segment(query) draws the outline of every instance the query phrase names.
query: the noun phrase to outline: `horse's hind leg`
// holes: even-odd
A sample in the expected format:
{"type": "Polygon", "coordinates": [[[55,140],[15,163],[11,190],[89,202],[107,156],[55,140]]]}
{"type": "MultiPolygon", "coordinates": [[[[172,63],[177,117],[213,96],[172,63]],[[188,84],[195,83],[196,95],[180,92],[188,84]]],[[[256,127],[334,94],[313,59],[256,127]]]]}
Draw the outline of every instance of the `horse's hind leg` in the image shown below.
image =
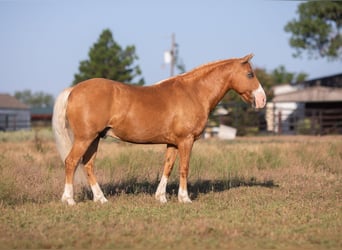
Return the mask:
{"type": "Polygon", "coordinates": [[[167,202],[166,195],[166,188],[167,182],[173,168],[175,160],[177,156],[177,149],[175,146],[171,145],[167,145],[167,149],[165,159],[164,166],[163,175],[156,191],[155,198],[161,202],[161,203],[165,203],[167,202]]]}
{"type": "Polygon", "coordinates": [[[74,199],[73,198],[73,184],[74,174],[77,166],[82,157],[87,150],[92,141],[85,141],[75,140],[71,150],[65,160],[65,184],[64,191],[62,197],[62,201],[65,202],[69,205],[74,205],[75,203],[74,199]]]}
{"type": "Polygon", "coordinates": [[[93,171],[94,166],[94,162],[96,155],[100,138],[101,137],[97,137],[91,144],[85,154],[82,161],[86,170],[89,184],[90,184],[93,194],[93,198],[94,202],[100,201],[102,204],[108,201],[104,196],[104,195],[97,181],[93,171]]]}

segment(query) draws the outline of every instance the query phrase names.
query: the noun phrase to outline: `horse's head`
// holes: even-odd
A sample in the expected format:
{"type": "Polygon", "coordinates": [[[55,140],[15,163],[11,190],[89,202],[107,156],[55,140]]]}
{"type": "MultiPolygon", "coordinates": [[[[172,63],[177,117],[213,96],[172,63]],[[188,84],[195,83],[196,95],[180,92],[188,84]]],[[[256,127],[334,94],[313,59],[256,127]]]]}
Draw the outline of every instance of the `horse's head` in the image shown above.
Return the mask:
{"type": "Polygon", "coordinates": [[[244,101],[251,103],[253,107],[258,108],[263,108],[266,103],[266,97],[265,93],[254,72],[249,62],[252,58],[254,54],[250,54],[242,58],[236,60],[235,64],[235,71],[232,88],[241,96],[244,101]]]}

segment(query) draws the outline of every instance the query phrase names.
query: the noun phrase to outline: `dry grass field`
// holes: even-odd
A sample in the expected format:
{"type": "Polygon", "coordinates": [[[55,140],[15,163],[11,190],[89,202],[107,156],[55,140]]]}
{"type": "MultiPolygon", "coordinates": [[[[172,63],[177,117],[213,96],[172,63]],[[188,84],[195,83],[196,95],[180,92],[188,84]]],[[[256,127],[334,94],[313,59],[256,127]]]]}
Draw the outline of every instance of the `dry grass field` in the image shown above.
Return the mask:
{"type": "Polygon", "coordinates": [[[176,165],[167,189],[169,202],[161,205],[154,198],[154,192],[161,176],[165,145],[135,145],[107,140],[101,141],[95,172],[109,202],[103,205],[92,203],[90,189],[79,181],[76,187],[76,206],[70,208],[60,202],[64,182],[64,169],[55,149],[51,131],[41,130],[33,132],[0,133],[0,248],[8,249],[15,248],[132,248],[155,249],[167,248],[206,249],[342,249],[342,136],[311,137],[301,136],[239,138],[233,141],[202,140],[195,143],[190,164],[189,189],[193,204],[179,204],[177,200],[178,180],[178,169],[176,165]]]}

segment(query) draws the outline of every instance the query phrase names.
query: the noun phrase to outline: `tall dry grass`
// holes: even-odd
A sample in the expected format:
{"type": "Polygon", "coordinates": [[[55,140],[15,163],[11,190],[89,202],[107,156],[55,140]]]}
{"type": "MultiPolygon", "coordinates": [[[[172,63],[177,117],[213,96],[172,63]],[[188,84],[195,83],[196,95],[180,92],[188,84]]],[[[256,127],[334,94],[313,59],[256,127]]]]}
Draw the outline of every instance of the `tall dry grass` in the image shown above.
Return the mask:
{"type": "Polygon", "coordinates": [[[106,140],[101,142],[95,168],[96,175],[109,201],[106,205],[95,204],[90,200],[92,195],[88,187],[83,188],[81,184],[76,184],[76,196],[77,206],[70,208],[60,202],[64,181],[64,167],[56,151],[51,131],[43,131],[0,134],[0,249],[21,248],[133,248],[154,249],[167,248],[210,249],[342,249],[342,215],[341,210],[342,190],[342,136],[312,137],[269,137],[239,138],[233,141],[210,140],[197,142],[194,147],[190,164],[189,189],[193,204],[177,204],[178,166],[174,169],[167,190],[169,203],[160,205],[153,196],[161,174],[165,148],[161,145],[134,145],[106,140]]]}
{"type": "Polygon", "coordinates": [[[4,133],[0,135],[1,146],[0,147],[0,173],[1,177],[0,184],[0,199],[1,203],[13,205],[28,202],[38,202],[38,203],[50,201],[57,198],[57,190],[61,192],[60,180],[63,176],[62,162],[57,154],[52,137],[48,131],[42,131],[40,135],[38,131],[28,132],[22,132],[4,133]]]}
{"type": "MultiPolygon", "coordinates": [[[[196,142],[192,152],[190,164],[189,185],[190,195],[197,196],[199,190],[206,192],[217,189],[228,189],[233,186],[246,185],[277,185],[281,183],[286,184],[288,179],[294,180],[299,176],[303,178],[310,178],[309,183],[319,184],[322,177],[330,179],[332,183],[338,180],[342,172],[342,142],[341,137],[275,137],[242,139],[227,141],[209,140],[196,142]]],[[[2,204],[16,205],[28,202],[42,203],[59,199],[62,192],[64,179],[64,168],[56,150],[50,129],[41,131],[6,133],[0,134],[0,172],[1,176],[0,185],[0,199],[2,204]]],[[[95,171],[98,180],[105,190],[106,195],[146,192],[150,194],[154,192],[161,176],[165,145],[136,145],[110,140],[103,140],[100,144],[95,171]]],[[[91,193],[87,186],[86,181],[76,186],[76,194],[79,200],[91,199],[91,193]]],[[[170,195],[177,192],[178,178],[178,160],[171,176],[168,190],[170,195]]],[[[297,180],[299,186],[301,180],[297,180]]]]}

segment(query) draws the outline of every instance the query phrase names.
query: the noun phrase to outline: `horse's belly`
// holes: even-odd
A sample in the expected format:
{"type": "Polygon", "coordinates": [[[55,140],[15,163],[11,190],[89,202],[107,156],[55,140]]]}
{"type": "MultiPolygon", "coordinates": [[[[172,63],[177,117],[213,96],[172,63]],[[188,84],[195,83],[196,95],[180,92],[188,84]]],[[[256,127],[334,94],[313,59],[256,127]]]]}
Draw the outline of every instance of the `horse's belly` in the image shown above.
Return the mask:
{"type": "Polygon", "coordinates": [[[110,129],[106,132],[106,136],[108,136],[125,141],[133,143],[150,144],[163,144],[170,143],[171,140],[165,134],[160,131],[158,131],[155,129],[147,129],[142,128],[138,129],[134,128],[130,129],[126,127],[127,128],[123,130],[118,128],[114,128],[110,129]]]}

